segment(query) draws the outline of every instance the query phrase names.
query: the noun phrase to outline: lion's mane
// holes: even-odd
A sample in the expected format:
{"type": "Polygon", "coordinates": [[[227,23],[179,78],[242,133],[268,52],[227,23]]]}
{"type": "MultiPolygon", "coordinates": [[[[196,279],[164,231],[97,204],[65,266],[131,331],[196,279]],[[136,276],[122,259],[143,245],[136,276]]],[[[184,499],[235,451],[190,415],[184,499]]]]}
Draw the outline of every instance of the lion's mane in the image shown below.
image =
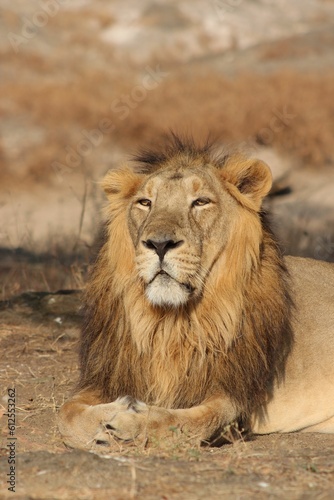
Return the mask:
{"type": "Polygon", "coordinates": [[[81,342],[81,377],[78,388],[99,390],[102,401],[109,402],[120,396],[129,395],[149,403],[171,408],[185,408],[199,404],[208,397],[223,391],[234,401],[241,417],[245,420],[253,410],[267,401],[274,381],[283,377],[285,361],[291,347],[292,339],[290,320],[292,306],[289,291],[289,278],[279,249],[263,214],[244,208],[231,233],[232,237],[225,250],[224,267],[214,267],[212,272],[216,273],[215,287],[205,288],[202,298],[194,304],[177,309],[162,309],[152,306],[147,300],[136,270],[134,250],[127,226],[127,214],[129,199],[146,176],[181,157],[205,163],[209,162],[223,172],[231,163],[245,161],[244,157],[234,153],[218,156],[207,146],[198,149],[193,143],[174,138],[163,153],[145,152],[136,159],[137,168],[113,172],[113,187],[104,186],[110,196],[104,230],[105,237],[92,270],[85,294],[84,306],[85,316],[81,342]]]}

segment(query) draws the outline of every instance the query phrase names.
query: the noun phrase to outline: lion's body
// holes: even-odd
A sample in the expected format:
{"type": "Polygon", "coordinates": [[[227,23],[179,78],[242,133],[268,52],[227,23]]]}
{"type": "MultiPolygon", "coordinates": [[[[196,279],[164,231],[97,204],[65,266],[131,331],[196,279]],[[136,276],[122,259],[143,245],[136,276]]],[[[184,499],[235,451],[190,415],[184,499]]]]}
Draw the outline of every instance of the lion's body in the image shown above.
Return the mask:
{"type": "Polygon", "coordinates": [[[284,383],[278,385],[275,389],[273,398],[266,407],[266,419],[254,419],[252,429],[255,433],[287,432],[299,430],[329,432],[334,432],[334,265],[315,260],[292,257],[286,257],[286,262],[291,277],[292,291],[296,306],[293,316],[294,345],[290,354],[287,359],[284,383]]]}
{"type": "Polygon", "coordinates": [[[107,175],[103,185],[110,201],[107,210],[106,237],[95,264],[85,295],[85,321],[81,342],[81,376],[76,395],[60,411],[60,428],[67,444],[89,450],[108,443],[112,436],[126,440],[153,434],[167,434],[171,425],[203,440],[215,439],[224,427],[233,421],[240,421],[250,430],[259,433],[301,430],[306,429],[334,432],[334,265],[289,257],[284,261],[261,212],[261,201],[272,185],[269,169],[263,164],[234,154],[214,159],[206,149],[200,150],[176,140],[173,146],[160,156],[147,155],[141,158],[142,170],[138,173],[125,168],[107,175]]]}

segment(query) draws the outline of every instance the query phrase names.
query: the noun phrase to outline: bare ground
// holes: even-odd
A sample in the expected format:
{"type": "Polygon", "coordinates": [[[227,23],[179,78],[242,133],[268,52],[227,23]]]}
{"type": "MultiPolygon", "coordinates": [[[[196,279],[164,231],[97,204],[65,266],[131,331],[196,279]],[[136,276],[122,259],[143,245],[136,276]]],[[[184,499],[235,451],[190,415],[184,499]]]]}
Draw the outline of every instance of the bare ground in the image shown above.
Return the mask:
{"type": "Polygon", "coordinates": [[[334,435],[297,434],[254,437],[248,441],[238,441],[220,448],[207,448],[191,445],[177,436],[169,442],[157,442],[148,447],[125,445],[119,445],[111,455],[99,456],[84,452],[66,449],[57,430],[56,417],[58,408],[69,394],[78,373],[76,350],[80,318],[80,292],[58,294],[28,293],[6,303],[0,303],[0,349],[7,354],[0,361],[1,413],[0,497],[26,499],[156,499],[248,498],[329,499],[334,496],[334,435]],[[9,472],[7,444],[12,442],[7,425],[7,388],[16,388],[16,494],[7,490],[6,476],[9,472]]]}

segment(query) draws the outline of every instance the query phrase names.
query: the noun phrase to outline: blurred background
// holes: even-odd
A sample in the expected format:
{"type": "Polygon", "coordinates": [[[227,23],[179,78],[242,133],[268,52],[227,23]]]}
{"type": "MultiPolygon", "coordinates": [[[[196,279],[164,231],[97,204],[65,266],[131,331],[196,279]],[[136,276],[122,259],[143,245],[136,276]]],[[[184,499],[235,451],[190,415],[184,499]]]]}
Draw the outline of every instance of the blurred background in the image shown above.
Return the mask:
{"type": "Polygon", "coordinates": [[[0,43],[0,301],[27,290],[52,291],[83,286],[104,200],[98,182],[106,171],[131,157],[140,147],[154,145],[170,129],[205,139],[209,133],[223,144],[240,144],[249,154],[264,159],[273,169],[275,187],[266,205],[272,210],[273,224],[286,252],[334,261],[334,0],[210,0],[206,2],[195,0],[93,0],[1,0],[0,43]]]}

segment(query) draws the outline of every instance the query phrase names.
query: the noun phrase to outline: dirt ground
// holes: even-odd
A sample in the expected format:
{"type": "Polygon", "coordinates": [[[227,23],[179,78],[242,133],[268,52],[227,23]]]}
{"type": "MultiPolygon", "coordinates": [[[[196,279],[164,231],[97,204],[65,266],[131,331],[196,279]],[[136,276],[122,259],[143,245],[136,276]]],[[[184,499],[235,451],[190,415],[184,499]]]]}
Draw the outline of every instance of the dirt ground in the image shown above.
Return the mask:
{"type": "Polygon", "coordinates": [[[76,352],[80,318],[80,292],[55,294],[41,293],[27,293],[6,303],[0,303],[0,350],[6,354],[0,360],[1,415],[0,497],[20,499],[160,499],[164,500],[181,499],[227,498],[246,499],[250,498],[331,499],[334,495],[334,435],[308,434],[277,435],[254,437],[248,441],[240,441],[217,448],[198,447],[176,439],[167,443],[162,442],[145,448],[141,446],[121,445],[111,455],[99,456],[84,452],[66,449],[57,430],[56,417],[58,408],[69,394],[78,373],[76,352]],[[16,493],[9,492],[6,480],[9,469],[7,444],[13,442],[13,437],[9,434],[6,397],[8,389],[16,389],[16,427],[15,431],[16,477],[16,493]]]}

